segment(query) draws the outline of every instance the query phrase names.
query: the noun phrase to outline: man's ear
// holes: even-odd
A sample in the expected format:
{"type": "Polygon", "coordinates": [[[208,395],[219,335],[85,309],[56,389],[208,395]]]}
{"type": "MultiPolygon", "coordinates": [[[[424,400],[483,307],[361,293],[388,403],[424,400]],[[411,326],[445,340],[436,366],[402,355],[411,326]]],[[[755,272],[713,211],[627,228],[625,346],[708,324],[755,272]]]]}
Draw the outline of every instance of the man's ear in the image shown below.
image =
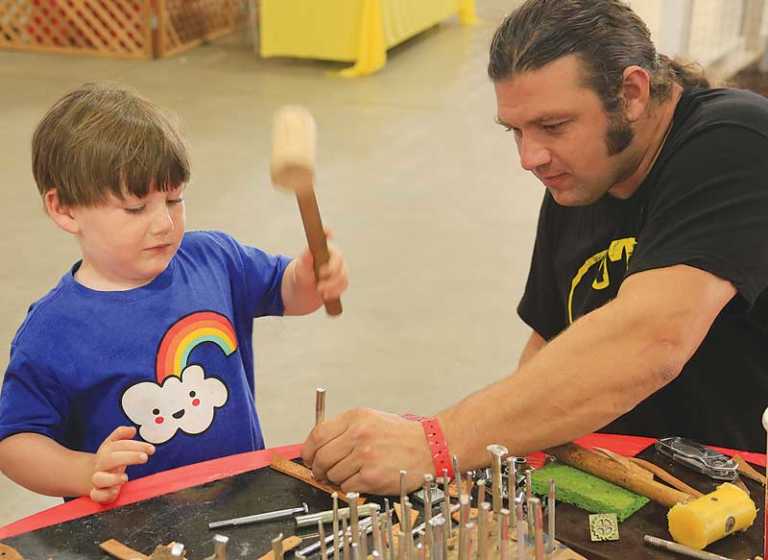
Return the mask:
{"type": "Polygon", "coordinates": [[[70,208],[62,204],[57,190],[54,188],[47,191],[43,198],[45,208],[47,213],[57,226],[69,233],[76,234],[79,232],[79,226],[70,208]]]}
{"type": "Polygon", "coordinates": [[[625,115],[629,122],[634,122],[638,120],[645,114],[650,102],[650,93],[651,77],[647,70],[636,65],[626,67],[623,73],[623,79],[620,94],[622,98],[625,115]]]}

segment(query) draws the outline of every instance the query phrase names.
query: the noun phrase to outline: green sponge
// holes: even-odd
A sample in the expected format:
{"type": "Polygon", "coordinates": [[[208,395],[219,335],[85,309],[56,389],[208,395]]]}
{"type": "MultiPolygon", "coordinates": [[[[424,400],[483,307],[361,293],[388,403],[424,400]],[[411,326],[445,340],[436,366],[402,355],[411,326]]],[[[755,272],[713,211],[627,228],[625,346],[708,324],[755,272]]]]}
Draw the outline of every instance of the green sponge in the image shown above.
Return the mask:
{"type": "Polygon", "coordinates": [[[532,471],[533,493],[544,496],[548,494],[550,480],[554,480],[556,487],[556,499],[561,502],[566,502],[593,513],[615,513],[621,523],[650,501],[644,497],[609,482],[600,479],[590,474],[560,463],[551,463],[543,467],[532,471]]]}

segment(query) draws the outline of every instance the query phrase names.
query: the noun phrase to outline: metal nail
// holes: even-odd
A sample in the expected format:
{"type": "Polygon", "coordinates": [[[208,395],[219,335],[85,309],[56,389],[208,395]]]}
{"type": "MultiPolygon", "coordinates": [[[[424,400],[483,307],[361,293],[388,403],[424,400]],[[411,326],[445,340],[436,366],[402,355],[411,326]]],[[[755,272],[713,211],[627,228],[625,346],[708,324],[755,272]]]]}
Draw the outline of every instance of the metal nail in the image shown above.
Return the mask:
{"type": "Polygon", "coordinates": [[[529,500],[529,515],[534,516],[534,525],[535,535],[534,539],[535,545],[535,556],[536,560],[545,560],[545,552],[543,530],[543,520],[542,505],[540,499],[535,497],[529,500]]]}
{"type": "Polygon", "coordinates": [[[477,482],[478,494],[477,501],[478,507],[485,501],[486,489],[486,484],[487,484],[485,480],[480,480],[477,482]]]}
{"type": "MultiPolygon", "coordinates": [[[[319,520],[325,524],[333,521],[334,510],[313,513],[295,517],[296,527],[301,528],[309,526],[315,526],[319,520]]],[[[381,509],[378,503],[368,503],[357,506],[358,516],[360,518],[370,516],[381,509]]],[[[345,517],[349,519],[350,513],[350,508],[337,508],[337,514],[339,518],[345,517]]]]}
{"type": "Polygon", "coordinates": [[[550,554],[554,553],[555,548],[556,512],[556,489],[554,480],[549,480],[549,488],[547,504],[548,526],[548,541],[547,552],[550,554]]]}
{"type": "Polygon", "coordinates": [[[487,445],[486,449],[491,456],[492,478],[492,497],[493,513],[498,514],[502,507],[502,462],[509,452],[507,448],[498,444],[487,445]]]}
{"type": "MultiPolygon", "coordinates": [[[[507,467],[507,492],[508,504],[507,506],[510,511],[514,511],[514,500],[516,496],[516,483],[517,473],[515,457],[507,457],[505,462],[507,467]]],[[[515,519],[513,515],[511,519],[513,526],[515,519]]]]}
{"type": "Polygon", "coordinates": [[[348,523],[346,518],[342,518],[342,528],[341,532],[342,536],[342,548],[343,552],[344,560],[350,560],[350,543],[348,523]]]}
{"type": "Polygon", "coordinates": [[[528,555],[527,552],[527,540],[526,533],[527,525],[525,522],[523,513],[523,502],[522,497],[515,498],[515,513],[517,533],[517,552],[518,560],[527,560],[528,555]]]}
{"type": "Polygon", "coordinates": [[[327,560],[327,547],[325,542],[326,538],[324,526],[321,521],[317,521],[318,534],[320,545],[321,560],[327,560]]]}
{"type": "Polygon", "coordinates": [[[325,417],[325,406],[326,388],[317,388],[316,391],[315,414],[315,425],[317,425],[324,421],[325,417]]]}
{"type": "Polygon", "coordinates": [[[500,560],[510,560],[510,522],[511,514],[509,509],[503,508],[500,513],[500,521],[501,525],[499,529],[500,537],[500,546],[499,550],[500,556],[500,560]]]}
{"type": "Polygon", "coordinates": [[[491,505],[487,502],[483,502],[479,505],[478,516],[478,560],[487,560],[489,551],[488,524],[488,515],[491,510],[491,505]]]}
{"type": "Polygon", "coordinates": [[[308,513],[308,506],[304,502],[301,507],[297,507],[279,510],[252,515],[220,521],[208,523],[209,529],[233,526],[238,526],[247,524],[274,520],[287,518],[299,513],[308,513]]]}
{"type": "Polygon", "coordinates": [[[348,503],[350,504],[350,523],[352,538],[352,544],[357,543],[359,546],[359,518],[357,502],[360,493],[354,492],[348,492],[346,495],[348,503]]]}
{"type": "Polygon", "coordinates": [[[338,492],[333,492],[331,497],[333,501],[332,512],[333,519],[332,517],[333,543],[333,560],[339,560],[339,544],[338,540],[339,526],[338,497],[338,492]]]}
{"type": "Polygon", "coordinates": [[[426,531],[426,545],[432,548],[433,544],[432,529],[430,523],[432,516],[432,488],[433,476],[430,474],[425,474],[424,477],[423,489],[424,499],[424,507],[423,514],[426,531]]]}

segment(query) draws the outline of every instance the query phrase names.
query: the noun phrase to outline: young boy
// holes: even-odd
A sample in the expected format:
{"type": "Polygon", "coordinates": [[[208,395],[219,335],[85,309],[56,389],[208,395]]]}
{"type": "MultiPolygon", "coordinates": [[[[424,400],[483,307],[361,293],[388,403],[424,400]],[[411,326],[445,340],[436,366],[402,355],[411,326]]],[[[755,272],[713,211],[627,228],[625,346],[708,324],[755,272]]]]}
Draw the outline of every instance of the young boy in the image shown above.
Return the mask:
{"type": "Polygon", "coordinates": [[[184,188],[190,178],[187,151],[177,130],[155,105],[124,88],[88,83],[59,100],[39,124],[32,140],[33,172],[47,212],[57,226],[76,237],[83,256],[47,295],[31,306],[12,343],[10,360],[0,396],[0,469],[14,481],[37,493],[67,497],[88,495],[97,502],[113,502],[129,475],[135,478],[187,464],[264,447],[254,401],[252,320],[265,315],[303,315],[317,310],[325,299],[337,298],[348,286],[343,256],[331,246],[331,258],[316,284],[309,252],[297,259],[269,255],[218,232],[185,232],[184,188]]]}

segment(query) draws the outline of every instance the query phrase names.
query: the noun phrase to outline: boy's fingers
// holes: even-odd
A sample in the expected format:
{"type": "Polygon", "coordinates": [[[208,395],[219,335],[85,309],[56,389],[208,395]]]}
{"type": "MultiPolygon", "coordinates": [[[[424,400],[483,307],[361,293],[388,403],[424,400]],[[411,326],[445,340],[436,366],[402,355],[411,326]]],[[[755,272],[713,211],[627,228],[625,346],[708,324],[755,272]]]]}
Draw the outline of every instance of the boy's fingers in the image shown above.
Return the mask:
{"type": "Polygon", "coordinates": [[[142,452],[126,451],[118,451],[116,452],[110,453],[99,461],[98,470],[109,471],[120,467],[143,464],[148,461],[148,455],[142,452]]]}
{"type": "Polygon", "coordinates": [[[116,486],[105,489],[99,489],[95,488],[91,490],[90,494],[90,498],[95,502],[100,503],[110,503],[115,501],[119,494],[120,490],[120,486],[116,486]]]}
{"type": "Polygon", "coordinates": [[[132,439],[136,434],[136,428],[127,426],[118,426],[103,442],[111,442],[129,439],[132,439]]]}
{"type": "Polygon", "coordinates": [[[155,446],[146,442],[132,440],[124,440],[115,442],[110,445],[110,452],[117,452],[130,451],[144,453],[148,455],[154,454],[155,450],[155,446]]]}
{"type": "Polygon", "coordinates": [[[95,489],[107,489],[114,486],[118,486],[127,482],[128,478],[126,474],[122,473],[114,472],[98,471],[92,476],[91,481],[92,484],[95,489]]]}

